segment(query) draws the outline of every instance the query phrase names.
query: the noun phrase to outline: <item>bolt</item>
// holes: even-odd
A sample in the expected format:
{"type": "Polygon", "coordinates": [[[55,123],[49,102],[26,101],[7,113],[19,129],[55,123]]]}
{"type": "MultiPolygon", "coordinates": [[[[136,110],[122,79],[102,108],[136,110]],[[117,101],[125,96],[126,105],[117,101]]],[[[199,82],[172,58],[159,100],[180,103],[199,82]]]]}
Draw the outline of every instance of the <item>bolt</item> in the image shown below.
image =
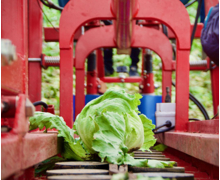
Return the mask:
{"type": "Polygon", "coordinates": [[[142,89],[145,87],[142,85],[140,85],[139,88],[142,89]]]}
{"type": "Polygon", "coordinates": [[[150,85],[151,84],[147,83],[147,86],[150,87],[150,85]]]}

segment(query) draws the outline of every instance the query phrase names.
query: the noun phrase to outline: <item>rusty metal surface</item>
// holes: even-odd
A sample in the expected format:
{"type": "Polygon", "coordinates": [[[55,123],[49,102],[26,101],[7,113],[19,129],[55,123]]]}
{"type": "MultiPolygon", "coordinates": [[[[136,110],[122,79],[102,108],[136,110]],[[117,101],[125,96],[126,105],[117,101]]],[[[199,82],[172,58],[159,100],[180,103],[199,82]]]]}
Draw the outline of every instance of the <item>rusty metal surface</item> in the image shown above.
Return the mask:
{"type": "Polygon", "coordinates": [[[160,143],[163,143],[168,146],[175,149],[208,163],[217,166],[219,166],[219,135],[217,134],[194,133],[182,132],[167,132],[163,134],[165,135],[164,136],[158,135],[156,135],[157,139],[160,143]]]}

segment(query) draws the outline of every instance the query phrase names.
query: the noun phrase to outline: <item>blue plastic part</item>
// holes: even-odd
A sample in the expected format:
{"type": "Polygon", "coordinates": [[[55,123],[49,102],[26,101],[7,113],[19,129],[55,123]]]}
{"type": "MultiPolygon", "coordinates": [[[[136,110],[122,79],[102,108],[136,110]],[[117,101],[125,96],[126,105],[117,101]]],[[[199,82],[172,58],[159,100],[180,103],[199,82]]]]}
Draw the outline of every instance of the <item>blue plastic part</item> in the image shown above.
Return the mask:
{"type": "Polygon", "coordinates": [[[156,125],[156,120],[155,116],[156,108],[156,103],[161,103],[162,101],[162,96],[156,95],[142,95],[144,97],[141,100],[141,105],[139,105],[139,111],[143,114],[147,116],[147,118],[151,119],[153,124],[156,125]]]}
{"type": "MultiPolygon", "coordinates": [[[[138,107],[140,112],[145,115],[150,119],[152,120],[152,123],[156,125],[156,120],[155,116],[156,108],[156,103],[161,103],[162,101],[162,96],[156,95],[141,95],[144,97],[141,100],[141,105],[138,107]]],[[[92,100],[100,96],[101,95],[86,95],[85,98],[85,104],[86,104],[92,100]]],[[[75,95],[73,95],[73,105],[74,115],[75,113],[75,95]]],[[[74,117],[73,118],[74,120],[74,117]]]]}
{"type": "MultiPolygon", "coordinates": [[[[85,104],[86,104],[92,100],[100,96],[101,95],[85,95],[85,104]]],[[[74,119],[75,113],[75,95],[73,95],[73,118],[75,122],[75,117],[74,119]]]]}

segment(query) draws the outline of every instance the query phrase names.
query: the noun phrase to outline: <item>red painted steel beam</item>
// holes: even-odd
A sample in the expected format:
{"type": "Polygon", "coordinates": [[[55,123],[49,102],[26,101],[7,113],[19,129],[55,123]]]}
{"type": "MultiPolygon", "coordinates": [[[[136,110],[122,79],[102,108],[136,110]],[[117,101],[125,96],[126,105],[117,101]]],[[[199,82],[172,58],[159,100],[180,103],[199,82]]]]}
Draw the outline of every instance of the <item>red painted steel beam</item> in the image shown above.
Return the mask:
{"type": "Polygon", "coordinates": [[[166,132],[162,135],[155,135],[158,141],[159,142],[164,144],[170,147],[180,151],[198,159],[199,159],[213,165],[218,166],[219,166],[219,135],[217,134],[194,133],[183,132],[166,132]]]}
{"type": "Polygon", "coordinates": [[[211,76],[212,93],[213,105],[213,109],[214,115],[217,114],[219,105],[219,67],[217,66],[215,66],[215,68],[210,70],[211,76]]]}
{"type": "Polygon", "coordinates": [[[12,90],[12,92],[22,93],[27,94],[27,88],[28,88],[27,84],[28,80],[27,75],[28,74],[27,67],[28,47],[28,43],[27,12],[27,1],[19,0],[14,0],[10,1],[1,1],[1,39],[7,39],[11,40],[13,45],[15,45],[16,49],[17,57],[18,57],[16,61],[11,64],[13,65],[5,66],[1,66],[1,88],[8,91],[12,90]]]}
{"type": "Polygon", "coordinates": [[[177,50],[176,57],[177,55],[176,76],[176,122],[175,131],[187,131],[188,114],[188,107],[189,99],[188,101],[189,91],[189,67],[190,33],[190,24],[189,17],[184,5],[179,1],[173,1],[165,0],[161,1],[149,0],[148,1],[144,0],[139,0],[139,5],[140,9],[134,19],[153,20],[159,21],[169,27],[175,34],[177,42],[177,50]],[[181,25],[184,24],[184,26],[181,25]],[[183,82],[184,79],[184,84],[183,82]]]}
{"type": "MultiPolygon", "coordinates": [[[[42,12],[36,0],[32,0],[28,1],[28,57],[31,58],[41,58],[42,50],[42,29],[43,21],[42,12]]],[[[29,97],[32,102],[40,101],[41,99],[41,78],[42,80],[41,73],[41,63],[39,62],[28,62],[28,93],[29,97]]],[[[36,107],[37,110],[40,110],[40,106],[36,107]]]]}
{"type": "Polygon", "coordinates": [[[128,77],[124,78],[116,77],[104,77],[99,79],[106,83],[138,83],[142,82],[142,78],[140,77],[128,77]]]}
{"type": "Polygon", "coordinates": [[[1,136],[1,154],[2,152],[1,161],[1,179],[4,179],[22,170],[24,170],[34,165],[39,163],[44,160],[59,153],[60,151],[61,150],[57,148],[60,146],[58,141],[57,134],[58,133],[29,133],[25,135],[26,136],[22,138],[17,135],[13,134],[6,133],[2,133],[1,136]]]}
{"type": "MultiPolygon", "coordinates": [[[[81,36],[76,46],[76,56],[75,60],[76,74],[76,91],[75,102],[77,105],[75,108],[75,116],[80,113],[85,104],[82,99],[85,99],[84,93],[83,88],[84,90],[84,78],[85,74],[84,69],[84,65],[86,57],[95,49],[102,47],[116,47],[116,44],[114,40],[114,30],[113,26],[106,26],[87,31],[83,36],[81,36]],[[92,44],[89,42],[93,42],[92,44]]],[[[136,25],[135,28],[134,40],[131,47],[139,47],[151,49],[155,52],[161,57],[163,65],[163,69],[169,71],[169,75],[167,79],[163,81],[163,91],[165,92],[166,86],[171,87],[171,76],[173,64],[172,57],[172,47],[170,43],[168,38],[157,30],[151,28],[141,27],[136,25]],[[148,39],[148,41],[145,40],[148,39]]],[[[112,79],[112,81],[116,81],[117,78],[112,79]]],[[[102,80],[109,80],[107,77],[102,80]]],[[[135,80],[139,81],[139,78],[135,80]]],[[[120,81],[121,83],[121,78],[120,81]]]]}
{"type": "Polygon", "coordinates": [[[175,1],[165,0],[161,1],[149,0],[139,0],[139,9],[137,14],[134,18],[134,19],[151,20],[155,20],[166,25],[168,27],[173,31],[177,38],[177,45],[179,49],[182,49],[189,50],[190,46],[190,29],[191,31],[189,16],[187,11],[184,5],[179,1],[175,1]]]}
{"type": "Polygon", "coordinates": [[[204,121],[188,122],[188,132],[195,133],[202,133],[215,134],[219,134],[219,120],[204,120],[204,121]]]}
{"type": "MultiPolygon", "coordinates": [[[[55,29],[52,27],[44,27],[44,38],[45,42],[59,42],[59,27],[54,27],[57,29],[55,29]]],[[[81,28],[79,28],[76,32],[74,36],[74,41],[77,41],[82,34],[81,28]]]]}
{"type": "MultiPolygon", "coordinates": [[[[195,34],[195,38],[200,38],[201,37],[201,33],[204,25],[203,23],[198,23],[197,26],[195,34]]],[[[176,38],[174,33],[173,33],[171,29],[168,28],[168,35],[170,39],[175,39],[176,38]]],[[[191,33],[192,33],[194,25],[192,23],[191,26],[191,33]]]]}

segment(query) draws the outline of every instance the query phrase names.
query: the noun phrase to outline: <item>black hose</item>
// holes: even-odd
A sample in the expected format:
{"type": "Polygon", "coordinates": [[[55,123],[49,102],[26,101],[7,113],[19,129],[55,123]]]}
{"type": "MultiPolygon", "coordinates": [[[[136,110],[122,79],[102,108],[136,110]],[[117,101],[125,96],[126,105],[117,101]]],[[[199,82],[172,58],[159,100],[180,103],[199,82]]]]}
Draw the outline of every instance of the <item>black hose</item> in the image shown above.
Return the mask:
{"type": "Polygon", "coordinates": [[[190,2],[186,4],[185,3],[185,8],[189,7],[191,5],[197,1],[198,0],[194,0],[190,2]]]}
{"type": "Polygon", "coordinates": [[[162,25],[162,30],[164,34],[168,37],[168,31],[167,27],[163,24],[162,25]]]}
{"type": "Polygon", "coordinates": [[[219,117],[219,113],[218,113],[213,116],[214,117],[210,119],[215,119],[218,115],[219,117]]]}
{"type": "MultiPolygon", "coordinates": [[[[210,119],[208,114],[206,110],[202,104],[190,93],[189,94],[189,99],[193,101],[197,106],[202,113],[205,119],[205,120],[209,120],[210,119]]],[[[175,88],[175,83],[173,82],[172,83],[172,84],[175,88]]]]}
{"type": "Polygon", "coordinates": [[[175,126],[171,126],[173,127],[167,128],[167,129],[155,132],[153,133],[156,134],[163,133],[171,130],[175,128],[175,126]]]}
{"type": "Polygon", "coordinates": [[[154,132],[163,127],[171,127],[172,126],[172,122],[168,120],[169,121],[164,122],[166,123],[162,125],[155,128],[153,131],[154,132]]]}
{"type": "Polygon", "coordinates": [[[198,4],[196,16],[193,29],[191,36],[191,48],[192,46],[192,45],[195,34],[197,26],[197,24],[200,13],[202,5],[202,0],[198,0],[198,4]]]}
{"type": "Polygon", "coordinates": [[[45,102],[41,101],[36,101],[38,102],[34,102],[33,105],[35,106],[42,105],[46,110],[48,107],[48,106],[45,102]]]}
{"type": "Polygon", "coordinates": [[[53,9],[62,11],[63,10],[63,7],[58,6],[49,1],[47,1],[47,3],[44,0],[40,0],[46,6],[53,9]],[[47,4],[48,3],[48,4],[47,4]]]}
{"type": "Polygon", "coordinates": [[[189,120],[199,121],[203,121],[202,120],[195,118],[191,118],[189,120]]]}

